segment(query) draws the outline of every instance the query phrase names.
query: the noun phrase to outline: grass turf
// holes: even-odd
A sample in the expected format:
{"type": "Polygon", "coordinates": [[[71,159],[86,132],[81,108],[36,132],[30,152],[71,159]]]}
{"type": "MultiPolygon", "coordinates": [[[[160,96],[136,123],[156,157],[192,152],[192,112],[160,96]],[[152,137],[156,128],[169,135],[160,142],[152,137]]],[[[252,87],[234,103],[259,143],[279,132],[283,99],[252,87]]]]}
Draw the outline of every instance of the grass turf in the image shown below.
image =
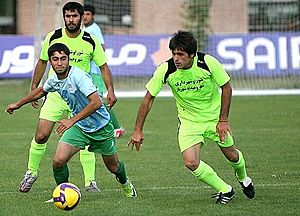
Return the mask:
{"type": "MultiPolygon", "coordinates": [[[[128,199],[124,197],[120,188],[114,177],[104,167],[101,157],[97,156],[96,179],[101,189],[101,193],[87,193],[83,191],[81,203],[72,211],[68,215],[188,215],[295,215],[299,213],[300,172],[299,165],[300,159],[299,142],[300,96],[281,96],[239,97],[233,97],[230,118],[230,123],[234,134],[237,147],[243,151],[247,164],[248,172],[254,181],[256,189],[256,197],[250,201],[244,196],[230,166],[226,162],[216,145],[210,141],[201,151],[201,157],[216,170],[221,177],[235,188],[236,196],[227,206],[215,205],[210,196],[214,191],[196,180],[193,176],[184,166],[180,155],[176,137],[177,115],[174,100],[170,98],[157,98],[149,115],[144,128],[145,138],[143,149],[139,152],[128,150],[125,146],[133,129],[136,115],[141,99],[120,99],[114,108],[122,125],[126,130],[126,134],[118,140],[119,157],[125,161],[128,175],[136,187],[139,196],[135,199],[128,199]]],[[[29,145],[35,131],[39,111],[34,109],[27,105],[13,115],[8,115],[4,111],[7,104],[13,102],[28,92],[29,82],[14,82],[0,83],[0,120],[1,154],[0,161],[1,165],[0,186],[1,206],[0,215],[65,215],[63,211],[56,209],[52,204],[43,202],[51,197],[55,184],[52,174],[52,158],[59,137],[53,133],[50,139],[45,157],[41,164],[39,176],[31,191],[26,194],[21,194],[18,190],[18,186],[26,169],[29,145]]],[[[70,174],[70,181],[82,189],[84,188],[83,176],[78,154],[69,162],[70,174]]]]}

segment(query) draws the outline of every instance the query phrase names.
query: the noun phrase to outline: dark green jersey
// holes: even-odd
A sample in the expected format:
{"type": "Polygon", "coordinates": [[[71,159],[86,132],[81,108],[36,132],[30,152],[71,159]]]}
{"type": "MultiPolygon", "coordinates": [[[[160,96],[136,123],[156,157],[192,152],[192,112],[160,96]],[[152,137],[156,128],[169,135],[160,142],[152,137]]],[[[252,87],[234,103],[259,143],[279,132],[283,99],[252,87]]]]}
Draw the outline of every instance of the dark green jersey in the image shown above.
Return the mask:
{"type": "Polygon", "coordinates": [[[162,88],[164,84],[168,84],[170,87],[175,98],[178,111],[178,117],[197,122],[205,122],[217,120],[219,118],[221,101],[220,93],[219,91],[221,86],[225,84],[231,79],[219,61],[210,55],[206,54],[204,60],[208,68],[199,67],[197,64],[198,58],[194,57],[194,62],[191,68],[187,69],[174,69],[170,74],[169,66],[170,68],[170,63],[166,62],[158,66],[153,76],[146,85],[147,90],[149,91],[151,95],[156,96],[162,88]]]}

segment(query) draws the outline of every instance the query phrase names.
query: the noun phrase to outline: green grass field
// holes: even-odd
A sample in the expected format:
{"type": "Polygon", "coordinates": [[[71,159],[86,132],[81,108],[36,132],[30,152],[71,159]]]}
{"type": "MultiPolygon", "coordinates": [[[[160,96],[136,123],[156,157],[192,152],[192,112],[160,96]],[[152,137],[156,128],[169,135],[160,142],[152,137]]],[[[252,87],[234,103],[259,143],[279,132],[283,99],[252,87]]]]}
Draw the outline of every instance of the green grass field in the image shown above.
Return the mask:
{"type": "MultiPolygon", "coordinates": [[[[28,149],[35,130],[39,111],[32,108],[28,105],[19,110],[13,115],[9,115],[4,112],[6,105],[23,96],[29,90],[29,82],[1,81],[0,86],[0,138],[0,162],[1,166],[0,185],[0,215],[77,215],[162,215],[166,216],[204,215],[299,215],[300,209],[300,146],[300,96],[287,96],[233,97],[230,119],[231,127],[234,133],[237,146],[243,151],[247,164],[248,172],[254,181],[256,189],[256,197],[252,200],[248,200],[243,194],[230,166],[226,162],[216,145],[210,142],[202,149],[201,156],[208,163],[218,172],[220,176],[235,188],[236,196],[229,205],[215,205],[211,195],[214,191],[196,180],[190,172],[185,168],[180,155],[176,138],[177,116],[174,100],[170,98],[157,98],[144,129],[145,137],[144,146],[141,152],[131,151],[125,148],[127,142],[133,129],[136,115],[141,99],[126,99],[120,98],[114,109],[127,133],[118,140],[119,155],[126,163],[127,172],[138,192],[138,198],[134,199],[125,198],[113,176],[105,169],[101,158],[97,156],[97,181],[101,188],[101,193],[82,193],[81,203],[72,211],[67,213],[57,209],[50,203],[44,203],[51,195],[55,185],[54,179],[52,175],[52,158],[58,139],[57,135],[53,134],[50,139],[46,155],[42,162],[38,179],[29,193],[21,194],[18,190],[19,184],[27,167],[28,149]]],[[[70,170],[70,181],[83,189],[84,185],[81,166],[77,154],[69,164],[70,170]]]]}

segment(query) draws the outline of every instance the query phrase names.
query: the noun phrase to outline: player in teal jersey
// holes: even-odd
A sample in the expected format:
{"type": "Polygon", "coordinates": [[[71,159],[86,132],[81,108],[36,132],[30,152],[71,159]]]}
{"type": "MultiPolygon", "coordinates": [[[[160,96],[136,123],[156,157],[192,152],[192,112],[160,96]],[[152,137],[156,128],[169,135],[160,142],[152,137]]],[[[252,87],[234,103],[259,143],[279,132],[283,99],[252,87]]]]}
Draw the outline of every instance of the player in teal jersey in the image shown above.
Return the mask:
{"type": "MultiPolygon", "coordinates": [[[[103,35],[101,30],[99,26],[94,22],[95,8],[94,6],[85,4],[84,7],[83,28],[83,30],[95,36],[99,41],[104,49],[105,49],[105,43],[103,35]]],[[[102,76],[98,66],[92,60],[91,64],[91,68],[90,73],[94,81],[94,83],[99,83],[98,87],[98,91],[101,95],[102,94],[106,93],[106,88],[104,84],[102,76]]],[[[125,129],[121,126],[113,109],[110,109],[109,111],[111,118],[112,123],[114,127],[114,133],[116,138],[118,138],[124,134],[125,133],[125,129]]]]}
{"type": "Polygon", "coordinates": [[[236,149],[229,124],[228,119],[231,101],[232,89],[230,83],[230,77],[223,68],[220,62],[211,55],[201,53],[197,53],[197,43],[191,32],[179,31],[173,35],[168,46],[172,52],[172,58],[158,67],[153,76],[146,85],[147,91],[143,101],[140,106],[135,125],[134,131],[127,145],[134,147],[139,151],[144,140],[143,127],[147,116],[150,111],[155,98],[165,83],[169,85],[175,99],[178,112],[179,125],[178,132],[178,142],[185,165],[193,174],[197,179],[218,191],[213,197],[216,198],[216,203],[226,204],[234,197],[235,193],[232,187],[220,178],[214,170],[200,158],[200,150],[204,143],[204,139],[207,138],[216,142],[232,167],[245,195],[249,198],[253,198],[255,195],[254,187],[251,179],[248,177],[242,152],[236,149]]]}
{"type": "MultiPolygon", "coordinates": [[[[116,101],[112,80],[112,76],[109,68],[107,64],[107,59],[103,49],[99,41],[93,36],[88,33],[81,30],[80,28],[84,10],[82,5],[76,2],[69,2],[64,5],[62,10],[65,23],[65,27],[48,33],[43,44],[40,57],[35,68],[31,86],[31,91],[37,88],[45,72],[48,60],[49,60],[47,52],[50,45],[60,42],[66,44],[71,51],[70,58],[70,65],[80,67],[83,71],[90,72],[90,63],[92,59],[100,67],[106,85],[108,90],[107,98],[109,107],[112,107],[116,101]]],[[[28,192],[36,180],[40,163],[46,151],[46,144],[56,122],[59,121],[63,114],[64,113],[71,115],[70,109],[57,92],[52,92],[47,95],[47,97],[41,109],[37,128],[35,136],[32,140],[29,152],[28,169],[20,185],[19,192],[28,192]]],[[[80,153],[80,159],[84,173],[86,189],[90,191],[99,191],[99,190],[95,181],[95,157],[94,153],[83,150],[80,153]]],[[[36,108],[38,107],[38,103],[34,102],[31,104],[36,108]]],[[[52,67],[49,72],[49,75],[53,74],[52,67]]]]}
{"type": "Polygon", "coordinates": [[[62,98],[66,101],[72,112],[73,116],[68,119],[63,119],[59,121],[59,125],[55,130],[57,134],[62,135],[58,144],[53,161],[53,171],[55,180],[58,185],[64,182],[68,182],[69,176],[69,171],[67,163],[78,151],[88,146],[88,150],[102,155],[103,160],[108,170],[116,176],[117,180],[121,183],[123,191],[126,197],[136,197],[137,195],[135,188],[127,178],[124,162],[118,159],[116,142],[115,141],[113,127],[110,121],[109,113],[102,102],[102,98],[98,95],[97,90],[93,83],[91,78],[88,74],[78,67],[69,65],[70,51],[67,46],[61,43],[57,43],[50,46],[48,50],[48,55],[53,69],[55,73],[47,79],[43,86],[35,89],[26,96],[15,103],[8,105],[6,111],[11,114],[16,110],[20,108],[24,105],[30,102],[38,99],[46,95],[50,92],[58,92],[62,98]]]}

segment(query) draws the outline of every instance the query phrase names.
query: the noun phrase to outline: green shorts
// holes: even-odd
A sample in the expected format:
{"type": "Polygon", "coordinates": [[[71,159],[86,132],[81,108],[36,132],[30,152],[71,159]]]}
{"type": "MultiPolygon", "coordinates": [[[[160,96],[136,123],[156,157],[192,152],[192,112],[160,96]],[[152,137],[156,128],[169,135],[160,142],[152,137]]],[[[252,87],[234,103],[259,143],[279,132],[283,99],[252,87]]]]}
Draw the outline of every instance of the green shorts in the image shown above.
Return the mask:
{"type": "Polygon", "coordinates": [[[189,121],[184,119],[180,119],[179,121],[178,130],[178,139],[179,145],[181,152],[197,144],[203,143],[204,145],[205,141],[205,138],[209,139],[216,142],[219,146],[224,147],[229,147],[233,145],[234,143],[233,137],[228,133],[228,137],[223,144],[222,142],[221,144],[219,137],[216,133],[216,126],[217,122],[203,123],[189,121]]]}
{"type": "Polygon", "coordinates": [[[41,109],[39,118],[55,122],[59,121],[64,113],[66,113],[70,118],[71,114],[72,114],[70,109],[66,102],[65,102],[57,92],[49,92],[46,97],[46,99],[43,104],[41,109]]]}
{"type": "Polygon", "coordinates": [[[104,126],[104,127],[97,131],[92,133],[87,133],[83,131],[76,125],[74,125],[66,131],[63,134],[59,142],[63,142],[73,146],[76,147],[83,149],[86,147],[84,146],[89,146],[87,151],[93,152],[106,156],[110,156],[116,153],[117,149],[116,141],[114,135],[114,130],[113,126],[109,121],[109,123],[104,126]]]}

